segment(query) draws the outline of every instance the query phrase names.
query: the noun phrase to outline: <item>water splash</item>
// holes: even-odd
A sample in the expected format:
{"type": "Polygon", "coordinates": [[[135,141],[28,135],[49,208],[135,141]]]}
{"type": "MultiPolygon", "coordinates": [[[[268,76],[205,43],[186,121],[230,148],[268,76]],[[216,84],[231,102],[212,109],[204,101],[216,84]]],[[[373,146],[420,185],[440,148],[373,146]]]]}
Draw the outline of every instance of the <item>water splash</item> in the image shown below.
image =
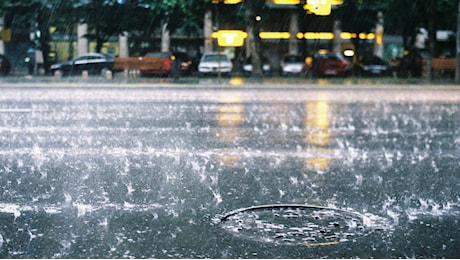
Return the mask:
{"type": "Polygon", "coordinates": [[[392,225],[387,219],[373,215],[368,213],[364,215],[353,211],[334,208],[295,204],[276,204],[274,205],[265,205],[239,209],[213,219],[213,223],[221,225],[222,228],[235,236],[261,242],[288,245],[321,246],[332,245],[357,239],[359,237],[364,236],[377,230],[391,229],[392,225]]]}

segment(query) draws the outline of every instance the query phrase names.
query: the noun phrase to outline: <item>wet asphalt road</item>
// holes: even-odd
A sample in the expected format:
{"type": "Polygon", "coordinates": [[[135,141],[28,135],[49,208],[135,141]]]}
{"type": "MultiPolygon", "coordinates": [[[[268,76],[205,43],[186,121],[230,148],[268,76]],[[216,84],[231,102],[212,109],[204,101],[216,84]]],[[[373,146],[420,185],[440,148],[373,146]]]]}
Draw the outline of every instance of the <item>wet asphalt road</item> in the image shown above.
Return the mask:
{"type": "Polygon", "coordinates": [[[0,258],[270,258],[415,258],[458,258],[460,202],[460,91],[454,88],[390,87],[327,88],[206,86],[85,85],[1,86],[0,93],[0,258]],[[221,216],[245,207],[287,204],[291,207],[244,210],[227,218],[221,216]]]}

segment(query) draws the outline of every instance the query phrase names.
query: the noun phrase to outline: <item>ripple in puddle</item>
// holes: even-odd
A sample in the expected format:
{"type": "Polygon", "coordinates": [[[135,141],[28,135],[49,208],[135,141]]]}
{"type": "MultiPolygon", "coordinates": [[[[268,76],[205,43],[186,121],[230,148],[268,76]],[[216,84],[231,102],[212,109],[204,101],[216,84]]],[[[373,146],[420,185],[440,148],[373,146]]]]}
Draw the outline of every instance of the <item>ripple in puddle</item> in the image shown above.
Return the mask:
{"type": "Polygon", "coordinates": [[[239,209],[217,217],[215,223],[220,225],[223,229],[235,236],[261,242],[289,245],[320,246],[332,245],[352,240],[379,229],[387,229],[390,225],[385,219],[374,216],[368,214],[364,215],[355,212],[332,208],[306,205],[288,204],[278,204],[276,205],[267,205],[257,206],[239,209]]]}

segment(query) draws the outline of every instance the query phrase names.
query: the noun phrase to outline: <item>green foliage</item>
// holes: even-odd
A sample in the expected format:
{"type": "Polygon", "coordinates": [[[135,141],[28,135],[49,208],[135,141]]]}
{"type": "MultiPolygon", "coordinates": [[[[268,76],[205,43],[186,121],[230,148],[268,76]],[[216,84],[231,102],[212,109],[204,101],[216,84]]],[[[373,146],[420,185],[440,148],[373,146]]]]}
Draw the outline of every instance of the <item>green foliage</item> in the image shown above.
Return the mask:
{"type": "MultiPolygon", "coordinates": [[[[265,0],[246,0],[241,4],[235,5],[211,4],[211,0],[127,0],[121,1],[111,0],[0,0],[0,15],[4,14],[6,26],[28,30],[37,22],[42,34],[46,35],[47,27],[53,26],[58,33],[71,34],[75,33],[75,24],[80,21],[88,23],[89,29],[88,38],[101,42],[105,41],[110,36],[127,31],[132,35],[137,35],[147,40],[158,32],[161,24],[166,22],[171,33],[178,31],[191,35],[197,35],[202,31],[204,13],[208,10],[217,6],[220,11],[219,18],[221,28],[245,29],[252,19],[247,19],[253,15],[265,13],[265,0]]],[[[344,0],[344,4],[335,9],[332,15],[341,20],[342,30],[354,32],[369,32],[373,30],[376,20],[376,15],[379,10],[383,11],[385,16],[385,32],[402,35],[409,38],[414,34],[416,28],[421,26],[427,27],[430,22],[431,0],[344,0]]],[[[456,30],[456,25],[458,0],[436,0],[436,21],[437,29],[445,29],[456,30]]]]}

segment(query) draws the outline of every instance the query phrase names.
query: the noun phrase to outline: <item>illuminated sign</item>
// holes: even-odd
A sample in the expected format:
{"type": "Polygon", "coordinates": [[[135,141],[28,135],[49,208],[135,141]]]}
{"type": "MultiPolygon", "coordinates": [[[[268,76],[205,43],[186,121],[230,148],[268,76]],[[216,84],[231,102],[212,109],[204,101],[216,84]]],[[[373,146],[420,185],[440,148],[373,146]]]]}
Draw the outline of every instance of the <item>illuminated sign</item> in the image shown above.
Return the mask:
{"type": "Polygon", "coordinates": [[[304,34],[304,38],[307,39],[318,39],[329,40],[334,39],[334,35],[333,33],[325,32],[307,32],[304,34]]]}
{"type": "Polygon", "coordinates": [[[217,38],[217,42],[219,46],[226,47],[238,47],[243,46],[244,42],[244,40],[247,36],[247,33],[240,30],[219,30],[217,33],[213,34],[213,37],[217,38]]]}
{"type": "Polygon", "coordinates": [[[330,15],[331,11],[332,5],[339,5],[343,4],[343,0],[307,0],[306,4],[302,7],[309,13],[312,13],[317,15],[324,16],[330,15]]]}
{"type": "MultiPolygon", "coordinates": [[[[225,4],[237,4],[242,2],[242,0],[223,0],[222,2],[225,4]]],[[[221,1],[219,0],[212,0],[211,3],[213,4],[217,4],[221,1]]]]}
{"type": "Polygon", "coordinates": [[[260,38],[263,39],[289,39],[291,35],[289,32],[260,32],[259,35],[260,38]]]}
{"type": "Polygon", "coordinates": [[[306,4],[305,3],[304,8],[307,12],[322,16],[325,16],[330,15],[331,11],[331,4],[329,0],[308,0],[306,4]]]}
{"type": "Polygon", "coordinates": [[[237,4],[242,2],[242,0],[224,0],[224,2],[223,0],[224,4],[237,4]]]}
{"type": "Polygon", "coordinates": [[[274,3],[272,4],[285,5],[296,5],[300,4],[300,0],[271,0],[270,2],[274,3]]]}

